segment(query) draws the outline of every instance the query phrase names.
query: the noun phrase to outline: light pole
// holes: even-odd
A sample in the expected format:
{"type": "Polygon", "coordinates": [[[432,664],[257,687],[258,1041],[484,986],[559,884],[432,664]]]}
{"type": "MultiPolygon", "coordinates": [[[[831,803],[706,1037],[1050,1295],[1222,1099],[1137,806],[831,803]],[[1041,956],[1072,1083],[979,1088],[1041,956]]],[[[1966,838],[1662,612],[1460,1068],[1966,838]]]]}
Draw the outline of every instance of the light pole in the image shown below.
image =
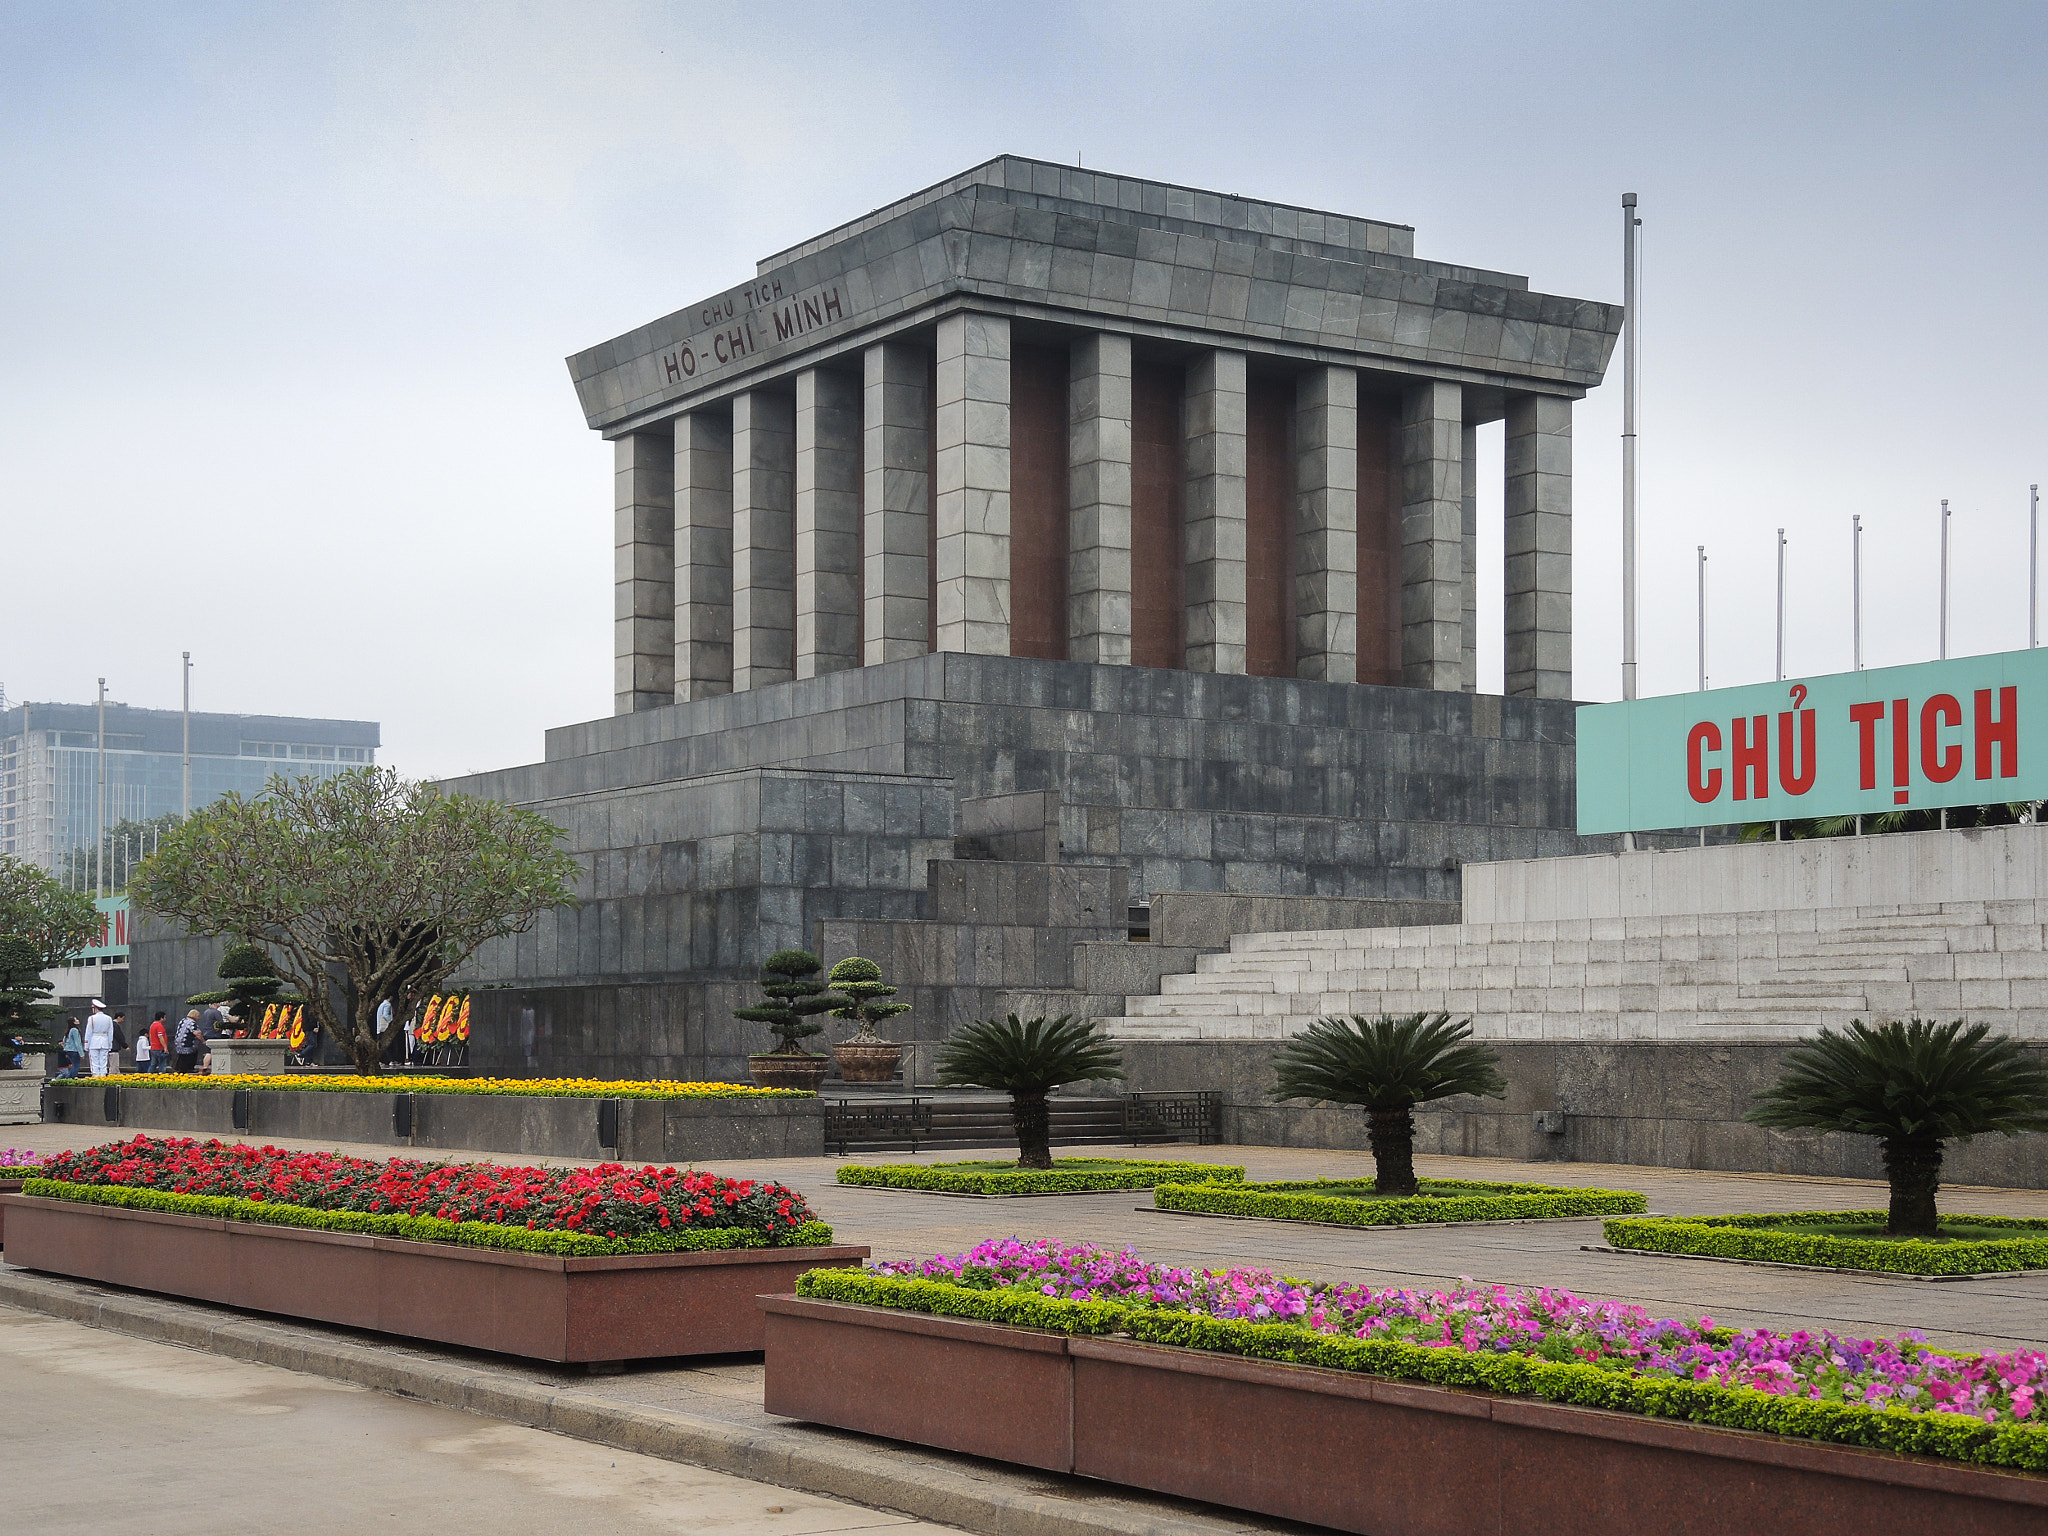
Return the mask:
{"type": "Polygon", "coordinates": [[[189,817],[191,806],[190,700],[191,655],[187,650],[183,655],[183,750],[181,815],[189,817]]]}
{"type": "Polygon", "coordinates": [[[1785,677],[1785,602],[1786,580],[1786,541],[1784,528],[1777,529],[1777,592],[1776,615],[1776,680],[1782,682],[1785,677]]]}
{"type": "Polygon", "coordinates": [[[104,895],[105,863],[101,847],[106,828],[105,711],[105,678],[98,678],[96,786],[97,790],[94,860],[94,884],[96,897],[104,895]]]}
{"type": "Polygon", "coordinates": [[[1862,566],[1861,555],[1862,532],[1860,515],[1852,515],[1852,638],[1853,670],[1863,670],[1862,645],[1862,617],[1863,611],[1861,573],[1862,566]]]}
{"type": "Polygon", "coordinates": [[[1949,654],[1950,624],[1949,530],[1950,511],[1948,499],[1942,499],[1941,505],[1939,577],[1940,585],[1939,620],[1940,627],[1939,644],[1939,659],[1947,659],[1949,654]]]}
{"type": "Polygon", "coordinates": [[[1623,592],[1622,695],[1625,700],[1636,698],[1637,642],[1636,526],[1637,505],[1636,448],[1637,382],[1639,335],[1637,279],[1637,193],[1622,195],[1624,284],[1622,490],[1623,592]]]}
{"type": "Polygon", "coordinates": [[[2038,647],[2038,600],[2039,484],[2032,484],[2030,491],[2029,625],[2029,648],[2038,647]]]}

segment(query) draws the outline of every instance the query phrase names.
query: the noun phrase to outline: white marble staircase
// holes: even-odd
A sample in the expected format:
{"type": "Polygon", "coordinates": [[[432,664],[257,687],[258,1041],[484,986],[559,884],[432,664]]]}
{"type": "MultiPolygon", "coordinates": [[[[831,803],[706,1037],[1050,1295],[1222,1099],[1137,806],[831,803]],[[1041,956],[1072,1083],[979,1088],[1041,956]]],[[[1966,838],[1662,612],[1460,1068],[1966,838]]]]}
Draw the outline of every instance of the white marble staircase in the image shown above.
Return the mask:
{"type": "Polygon", "coordinates": [[[1444,1010],[1473,1017],[1476,1035],[1508,1040],[1783,1040],[1859,1018],[1968,1015],[2031,1039],[2048,1040],[2048,901],[2016,900],[1370,929],[1243,935],[1226,952],[1202,956],[1194,973],[1162,976],[1160,995],[1128,998],[1124,1016],[1102,1021],[1111,1037],[1127,1040],[1282,1039],[1321,1016],[1444,1010]]]}

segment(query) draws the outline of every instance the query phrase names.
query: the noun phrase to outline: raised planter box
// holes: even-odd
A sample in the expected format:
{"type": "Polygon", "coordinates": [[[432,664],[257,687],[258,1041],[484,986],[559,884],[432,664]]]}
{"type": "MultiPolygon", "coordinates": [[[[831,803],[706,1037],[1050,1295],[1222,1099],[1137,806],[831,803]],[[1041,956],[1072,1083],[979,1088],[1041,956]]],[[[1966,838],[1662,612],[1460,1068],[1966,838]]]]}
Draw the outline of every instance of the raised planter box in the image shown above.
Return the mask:
{"type": "MultiPolygon", "coordinates": [[[[20,1176],[0,1179],[0,1195],[18,1194],[24,1181],[20,1176]]],[[[0,1204],[0,1248],[4,1248],[5,1226],[5,1211],[4,1204],[0,1204]]]]}
{"type": "Polygon", "coordinates": [[[13,1194],[2,1196],[8,1263],[25,1268],[233,1307],[561,1363],[578,1363],[758,1351],[766,1340],[759,1295],[789,1288],[806,1269],[857,1264],[870,1252],[861,1246],[745,1249],[592,1257],[527,1254],[125,1209],[13,1194]]]}
{"type": "Polygon", "coordinates": [[[275,1075],[284,1071],[289,1044],[283,1040],[217,1038],[207,1043],[211,1058],[210,1074],[215,1075],[275,1075]]]}
{"type": "Polygon", "coordinates": [[[680,1164],[725,1159],[824,1156],[823,1111],[817,1098],[605,1099],[411,1093],[412,1136],[395,1131],[394,1103],[407,1088],[401,1079],[387,1092],[147,1087],[143,1078],[129,1076],[114,1094],[111,1118],[104,1081],[51,1085],[52,1116],[72,1123],[203,1136],[234,1134],[440,1150],[472,1150],[593,1159],[612,1155],[623,1161],[680,1164]],[[601,1142],[606,1104],[616,1104],[614,1143],[601,1142]],[[236,1125],[236,1100],[247,1110],[245,1124],[236,1125]]]}
{"type": "MultiPolygon", "coordinates": [[[[46,1076],[39,1066],[36,1070],[0,1070],[0,1125],[40,1123],[42,1116],[41,1098],[46,1076]]],[[[45,1059],[40,1054],[23,1057],[39,1064],[45,1059]]]]}
{"type": "Polygon", "coordinates": [[[1827,1530],[1882,1530],[1889,1536],[2035,1536],[2048,1526],[2048,1478],[1471,1391],[1402,1383],[1341,1371],[778,1295],[762,1299],[768,1322],[764,1408],[772,1414],[1377,1536],[1639,1536],[1640,1532],[1804,1536],[1827,1530]]]}

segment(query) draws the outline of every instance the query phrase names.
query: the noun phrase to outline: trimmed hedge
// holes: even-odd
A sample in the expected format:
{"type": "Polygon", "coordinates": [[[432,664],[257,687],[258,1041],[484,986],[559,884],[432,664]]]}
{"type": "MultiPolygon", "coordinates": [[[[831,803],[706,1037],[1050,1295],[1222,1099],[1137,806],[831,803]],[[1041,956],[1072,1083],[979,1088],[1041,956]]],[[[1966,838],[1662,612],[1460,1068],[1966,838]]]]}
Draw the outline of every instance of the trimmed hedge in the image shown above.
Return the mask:
{"type": "Polygon", "coordinates": [[[1398,1199],[1327,1191],[1356,1189],[1360,1182],[1327,1180],[1236,1184],[1161,1184],[1153,1190],[1156,1209],[1265,1218],[1359,1227],[1559,1218],[1635,1213],[1646,1209],[1645,1197],[1638,1192],[1525,1184],[1499,1184],[1420,1180],[1416,1198],[1398,1199]]]}
{"type": "Polygon", "coordinates": [[[1922,1240],[1846,1237],[1770,1230],[1790,1222],[1805,1225],[1881,1225],[1888,1217],[1884,1211],[1833,1211],[1608,1221],[1603,1228],[1610,1245],[1632,1251],[1692,1255],[1921,1275],[1954,1275],[2048,1269],[2048,1221],[1973,1215],[1957,1218],[1976,1225],[2013,1228],[2013,1239],[1930,1243],[1922,1240]]]}
{"type": "Polygon", "coordinates": [[[1013,1169],[975,1169],[963,1164],[909,1165],[843,1165],[837,1170],[836,1181],[842,1185],[990,1195],[1100,1192],[1147,1189],[1169,1180],[1242,1181],[1244,1167],[1187,1162],[1076,1158],[1056,1160],[1052,1171],[1013,1169]]]}
{"type": "Polygon", "coordinates": [[[1515,1353],[1475,1353],[1384,1339],[1360,1339],[1322,1333],[1294,1324],[1245,1322],[1112,1302],[1074,1302],[1016,1290],[976,1290],[933,1281],[885,1278],[856,1270],[813,1270],[799,1278],[797,1294],[813,1299],[876,1306],[1077,1335],[1119,1334],[1144,1342],[1495,1393],[1879,1450],[2034,1471],[2048,1470],[2048,1424],[1989,1424],[1968,1415],[1821,1402],[1580,1363],[1561,1363],[1515,1353]]]}
{"type": "Polygon", "coordinates": [[[34,1177],[25,1182],[22,1194],[81,1203],[314,1230],[333,1231],[488,1249],[579,1257],[745,1248],[823,1246],[833,1242],[832,1227],[819,1221],[800,1225],[780,1244],[769,1243],[761,1232],[743,1228],[715,1228],[658,1237],[610,1239],[577,1232],[532,1230],[520,1227],[407,1215],[317,1210],[309,1207],[220,1196],[202,1196],[110,1185],[84,1185],[34,1177]]]}
{"type": "Polygon", "coordinates": [[[723,1083],[664,1080],[520,1079],[413,1076],[352,1076],[312,1073],[250,1074],[125,1073],[92,1081],[92,1085],[141,1090],[176,1089],[199,1091],[233,1089],[291,1092],[418,1094],[513,1097],[672,1099],[816,1099],[816,1092],[723,1083]]]}

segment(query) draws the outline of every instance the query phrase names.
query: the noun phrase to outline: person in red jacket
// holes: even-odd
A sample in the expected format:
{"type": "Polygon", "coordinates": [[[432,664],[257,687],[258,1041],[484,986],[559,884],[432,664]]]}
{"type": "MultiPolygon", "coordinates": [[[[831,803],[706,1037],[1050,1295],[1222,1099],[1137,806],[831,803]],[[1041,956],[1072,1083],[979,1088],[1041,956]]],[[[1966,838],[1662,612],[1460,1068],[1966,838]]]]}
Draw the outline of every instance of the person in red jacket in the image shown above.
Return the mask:
{"type": "Polygon", "coordinates": [[[157,1010],[147,1030],[150,1053],[149,1071],[165,1071],[170,1069],[170,1043],[166,1032],[165,1021],[166,1015],[163,1010],[157,1010]]]}

